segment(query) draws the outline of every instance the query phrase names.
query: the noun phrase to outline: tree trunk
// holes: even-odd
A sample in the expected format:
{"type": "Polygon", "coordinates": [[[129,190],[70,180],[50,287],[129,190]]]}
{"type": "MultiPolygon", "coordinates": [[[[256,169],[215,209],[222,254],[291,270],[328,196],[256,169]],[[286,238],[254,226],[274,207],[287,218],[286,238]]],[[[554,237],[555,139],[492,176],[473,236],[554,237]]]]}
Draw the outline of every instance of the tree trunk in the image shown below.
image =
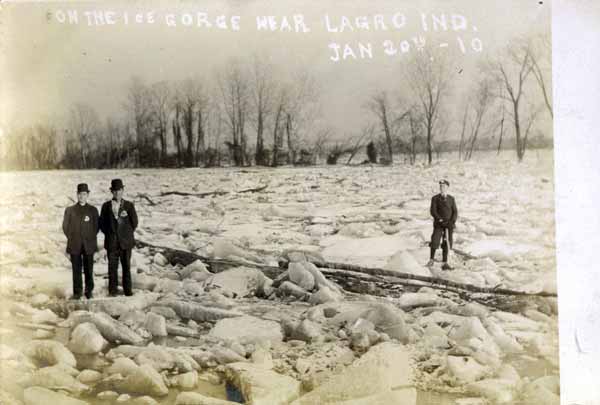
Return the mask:
{"type": "Polygon", "coordinates": [[[384,108],[382,112],[382,116],[387,147],[388,150],[389,164],[393,164],[393,155],[392,140],[391,133],[388,122],[387,117],[387,112],[385,108],[384,108]]]}
{"type": "Polygon", "coordinates": [[[205,152],[206,147],[205,144],[205,133],[204,128],[205,124],[204,119],[202,112],[202,108],[198,112],[198,124],[197,128],[196,149],[195,153],[196,157],[196,166],[199,166],[201,158],[203,159],[205,152]]]}
{"type": "Polygon", "coordinates": [[[519,162],[521,162],[523,158],[523,154],[521,134],[518,109],[519,105],[517,100],[517,102],[513,103],[514,115],[515,121],[514,119],[515,127],[516,141],[517,157],[519,162]]]}
{"type": "Polygon", "coordinates": [[[176,106],[175,118],[173,122],[173,132],[175,140],[175,143],[177,151],[177,163],[179,167],[182,162],[182,156],[181,133],[180,123],[179,119],[180,107],[176,106]]]}
{"type": "Polygon", "coordinates": [[[264,165],[266,164],[265,160],[264,147],[263,133],[264,129],[263,116],[263,112],[260,108],[258,112],[257,123],[257,139],[255,155],[255,161],[257,165],[264,165]]]}
{"type": "Polygon", "coordinates": [[[287,136],[288,152],[288,162],[292,164],[294,164],[295,160],[295,154],[292,142],[292,120],[291,116],[288,112],[286,115],[286,125],[285,127],[287,136]]]}
{"type": "Polygon", "coordinates": [[[278,140],[279,124],[280,120],[282,111],[282,107],[280,106],[279,105],[275,119],[274,129],[273,134],[273,151],[272,162],[271,166],[273,167],[277,167],[278,165],[278,156],[279,138],[278,140]]]}
{"type": "Polygon", "coordinates": [[[433,153],[432,144],[432,129],[430,123],[430,119],[427,125],[427,144],[428,164],[431,165],[432,163],[432,151],[433,153]]]}

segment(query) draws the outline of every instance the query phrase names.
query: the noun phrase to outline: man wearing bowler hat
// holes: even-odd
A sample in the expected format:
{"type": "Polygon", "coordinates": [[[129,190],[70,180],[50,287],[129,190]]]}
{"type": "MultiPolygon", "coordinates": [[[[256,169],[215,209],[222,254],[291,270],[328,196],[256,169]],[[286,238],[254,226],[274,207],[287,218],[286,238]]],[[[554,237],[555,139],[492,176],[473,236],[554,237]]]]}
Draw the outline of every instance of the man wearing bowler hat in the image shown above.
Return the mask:
{"type": "Polygon", "coordinates": [[[72,298],[77,300],[81,298],[83,288],[82,281],[82,266],[85,276],[85,296],[89,299],[93,298],[94,281],[93,278],[93,270],[94,254],[97,250],[97,235],[99,228],[99,217],[97,208],[87,203],[88,196],[90,191],[87,184],[83,183],[77,185],[77,203],[65,209],[62,227],[67,240],[66,252],[70,255],[70,259],[72,264],[73,280],[73,294],[72,298]]]}
{"type": "Polygon", "coordinates": [[[433,218],[433,231],[430,246],[430,259],[427,265],[430,267],[433,266],[436,249],[440,247],[440,240],[443,240],[442,245],[443,261],[442,270],[452,270],[452,268],[448,263],[448,250],[452,248],[453,242],[453,232],[458,214],[455,199],[446,192],[450,185],[448,180],[443,179],[439,181],[440,193],[434,196],[431,201],[430,209],[430,213],[433,218]]]}
{"type": "Polygon", "coordinates": [[[109,285],[109,295],[113,297],[117,295],[118,265],[120,260],[122,269],[122,283],[123,291],[126,296],[132,296],[132,286],[130,268],[131,253],[135,243],[134,232],[138,224],[138,219],[133,202],[123,199],[124,186],[121,179],[112,179],[110,190],[113,194],[113,198],[102,205],[100,217],[100,227],[105,236],[105,240],[104,245],[107,251],[108,261],[109,285]]]}

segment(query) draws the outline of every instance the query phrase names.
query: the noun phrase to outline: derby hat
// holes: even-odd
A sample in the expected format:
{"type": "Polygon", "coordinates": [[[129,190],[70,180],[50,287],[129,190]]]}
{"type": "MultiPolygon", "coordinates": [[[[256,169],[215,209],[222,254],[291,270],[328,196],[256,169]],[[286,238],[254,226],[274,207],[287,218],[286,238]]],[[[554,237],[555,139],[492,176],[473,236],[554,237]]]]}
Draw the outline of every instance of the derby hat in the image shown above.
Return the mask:
{"type": "Polygon", "coordinates": [[[85,192],[89,193],[90,191],[87,184],[85,183],[81,183],[77,185],[77,193],[85,192]]]}
{"type": "Polygon", "coordinates": [[[111,181],[111,185],[110,190],[113,191],[119,190],[124,188],[124,185],[121,179],[114,179],[112,180],[111,181]]]}

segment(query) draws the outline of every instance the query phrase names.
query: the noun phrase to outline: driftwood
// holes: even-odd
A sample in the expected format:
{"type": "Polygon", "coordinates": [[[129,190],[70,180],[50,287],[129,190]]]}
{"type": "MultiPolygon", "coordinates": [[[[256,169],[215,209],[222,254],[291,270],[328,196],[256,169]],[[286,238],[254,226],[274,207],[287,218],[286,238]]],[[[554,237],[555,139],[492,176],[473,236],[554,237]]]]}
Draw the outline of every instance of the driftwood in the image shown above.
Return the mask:
{"type": "MultiPolygon", "coordinates": [[[[389,286],[396,285],[418,287],[428,286],[432,288],[446,290],[458,293],[465,292],[500,295],[536,297],[556,297],[557,294],[548,292],[530,293],[502,288],[479,287],[471,284],[461,283],[439,278],[417,275],[378,268],[371,268],[341,263],[323,262],[312,260],[313,264],[321,269],[324,274],[338,280],[346,278],[353,279],[359,282],[371,282],[389,286]],[[408,283],[404,280],[416,281],[421,283],[408,283]]],[[[185,266],[199,259],[207,265],[208,270],[212,272],[219,272],[228,268],[242,266],[257,268],[271,278],[275,278],[287,269],[289,262],[280,259],[279,267],[260,264],[223,259],[217,259],[200,256],[186,251],[153,245],[138,240],[135,245],[141,248],[148,247],[153,253],[160,251],[172,265],[181,265],[185,266]]],[[[343,281],[338,284],[349,284],[343,281]]]]}
{"type": "Polygon", "coordinates": [[[449,280],[433,277],[423,276],[383,269],[377,268],[368,268],[360,266],[341,263],[324,262],[320,263],[314,263],[317,267],[346,270],[361,273],[379,276],[413,280],[425,282],[433,285],[444,286],[476,293],[496,294],[505,295],[540,296],[545,297],[556,297],[558,294],[545,292],[531,293],[495,287],[493,288],[481,287],[470,284],[456,282],[449,280]]]}
{"type": "Polygon", "coordinates": [[[216,191],[201,193],[190,193],[178,191],[169,191],[167,192],[161,192],[160,196],[162,197],[171,195],[186,196],[190,196],[202,198],[209,196],[215,196],[225,195],[229,193],[228,191],[216,191]]]}
{"type": "Polygon", "coordinates": [[[158,205],[146,194],[140,193],[138,193],[137,196],[137,198],[144,199],[152,206],[158,205]]]}
{"type": "Polygon", "coordinates": [[[264,274],[270,278],[275,278],[286,270],[279,267],[263,265],[250,262],[237,261],[225,259],[218,259],[205,257],[191,252],[167,247],[153,245],[149,243],[138,240],[136,240],[136,248],[148,248],[152,254],[159,252],[164,255],[171,265],[177,265],[186,266],[198,260],[202,261],[210,272],[217,273],[230,268],[243,266],[256,268],[261,270],[264,274]]]}
{"type": "Polygon", "coordinates": [[[265,185],[260,187],[254,188],[246,189],[238,191],[237,193],[259,192],[265,190],[268,186],[269,185],[265,185]]]}
{"type": "MultiPolygon", "coordinates": [[[[191,196],[195,197],[202,198],[209,196],[219,196],[226,195],[232,193],[229,191],[215,191],[200,193],[192,193],[177,191],[170,191],[166,192],[161,192],[160,196],[162,197],[171,195],[186,196],[191,196]]],[[[269,186],[265,185],[259,187],[241,190],[235,193],[248,193],[259,192],[264,190],[269,186]]]]}

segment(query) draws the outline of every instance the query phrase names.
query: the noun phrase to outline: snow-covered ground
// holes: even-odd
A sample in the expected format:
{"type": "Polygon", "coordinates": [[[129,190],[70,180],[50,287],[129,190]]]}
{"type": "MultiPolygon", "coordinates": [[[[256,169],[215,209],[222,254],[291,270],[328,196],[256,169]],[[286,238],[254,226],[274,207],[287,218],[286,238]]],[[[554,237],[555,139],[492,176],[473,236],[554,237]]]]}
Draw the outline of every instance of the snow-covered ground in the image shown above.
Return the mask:
{"type": "MultiPolygon", "coordinates": [[[[0,174],[2,193],[0,207],[2,319],[8,320],[0,331],[3,359],[17,359],[26,344],[41,329],[24,323],[43,324],[42,308],[54,308],[71,294],[71,272],[61,228],[63,209],[74,202],[76,183],[87,182],[91,190],[90,203],[98,207],[111,196],[108,190],[111,178],[123,178],[126,198],[135,201],[140,223],[135,237],[150,244],[189,251],[204,257],[234,258],[275,266],[282,253],[291,249],[321,254],[324,260],[444,278],[483,287],[499,287],[530,292],[556,292],[554,233],[553,172],[552,151],[530,151],[520,165],[512,154],[481,153],[468,163],[448,156],[433,165],[355,166],[325,166],[302,168],[220,168],[216,169],[61,171],[0,174]],[[476,258],[453,254],[454,272],[441,271],[439,263],[431,269],[425,267],[429,253],[428,242],[431,232],[429,204],[441,177],[450,180],[449,193],[455,197],[459,213],[454,248],[476,258]],[[193,193],[228,191],[223,195],[204,197],[160,194],[171,191],[193,193]],[[261,192],[238,192],[267,185],[261,192]]],[[[406,347],[415,362],[413,369],[418,403],[463,403],[470,396],[506,404],[534,399],[556,400],[558,375],[558,338],[556,298],[501,298],[485,306],[452,293],[423,288],[392,298],[349,295],[343,301],[363,305],[380,301],[400,309],[406,325],[406,347]]],[[[283,324],[283,315],[300,317],[311,306],[300,299],[289,301],[273,294],[269,297],[234,299],[228,309],[283,324]]],[[[134,251],[134,269],[148,277],[174,281],[187,280],[145,248],[134,251]]],[[[276,371],[303,382],[303,393],[315,387],[306,384],[298,365],[287,369],[275,346],[270,348],[276,371]]],[[[135,299],[156,293],[163,299],[183,297],[172,284],[164,282],[150,294],[142,286],[139,274],[135,299]]],[[[102,250],[95,261],[96,297],[106,296],[106,254],[102,250]]],[[[338,330],[330,331],[331,323],[314,318],[328,340],[357,349],[358,343],[338,330]]],[[[5,393],[19,399],[19,387],[40,385],[31,383],[4,387],[5,393]]],[[[297,358],[311,354],[291,345],[286,350],[297,358]]],[[[337,302],[336,312],[352,311],[337,302]]],[[[210,331],[215,322],[208,322],[200,327],[210,331]]],[[[373,319],[377,332],[385,334],[373,319]]],[[[203,342],[209,352],[211,340],[203,342]]]]}

